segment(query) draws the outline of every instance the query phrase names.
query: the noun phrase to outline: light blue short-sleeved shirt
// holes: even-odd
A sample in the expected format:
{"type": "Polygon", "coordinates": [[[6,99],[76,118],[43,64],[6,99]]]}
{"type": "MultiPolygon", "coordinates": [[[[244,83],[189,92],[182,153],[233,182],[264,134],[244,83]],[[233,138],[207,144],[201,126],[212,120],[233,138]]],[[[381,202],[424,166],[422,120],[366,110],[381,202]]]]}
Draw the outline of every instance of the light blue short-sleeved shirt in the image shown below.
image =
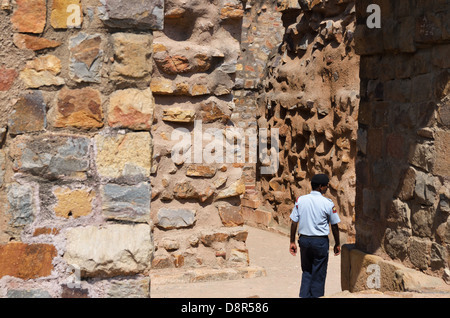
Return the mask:
{"type": "Polygon", "coordinates": [[[329,224],[333,225],[339,223],[340,219],[336,210],[334,203],[329,199],[325,197],[318,191],[312,191],[310,194],[299,197],[297,200],[290,216],[293,221],[299,223],[298,228],[298,232],[300,235],[317,236],[326,236],[330,234],[329,224]]]}

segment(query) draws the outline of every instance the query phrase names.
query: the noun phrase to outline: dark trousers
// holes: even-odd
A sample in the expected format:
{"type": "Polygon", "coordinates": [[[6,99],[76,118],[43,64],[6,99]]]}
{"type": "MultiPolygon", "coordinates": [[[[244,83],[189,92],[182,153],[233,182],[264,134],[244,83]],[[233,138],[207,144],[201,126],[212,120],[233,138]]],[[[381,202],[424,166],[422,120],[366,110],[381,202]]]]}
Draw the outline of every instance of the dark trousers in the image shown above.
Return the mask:
{"type": "Polygon", "coordinates": [[[329,242],[328,237],[310,237],[301,235],[299,239],[299,243],[301,260],[302,275],[301,286],[299,296],[302,298],[316,298],[324,296],[325,283],[327,272],[329,249],[329,242]]]}

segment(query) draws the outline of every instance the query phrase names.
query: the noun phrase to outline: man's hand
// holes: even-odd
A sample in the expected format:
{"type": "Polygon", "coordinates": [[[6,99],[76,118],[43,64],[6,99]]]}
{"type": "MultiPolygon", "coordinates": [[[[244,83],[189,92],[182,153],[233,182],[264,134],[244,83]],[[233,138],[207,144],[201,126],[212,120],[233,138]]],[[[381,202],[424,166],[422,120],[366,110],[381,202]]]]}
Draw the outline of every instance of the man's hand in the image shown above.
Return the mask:
{"type": "Polygon", "coordinates": [[[341,251],[341,249],[340,244],[339,246],[338,244],[334,246],[334,253],[335,253],[334,255],[336,256],[340,255],[341,251]]]}
{"type": "Polygon", "coordinates": [[[295,243],[296,234],[297,230],[298,222],[295,222],[291,220],[290,239],[290,243],[289,252],[294,256],[296,255],[297,251],[297,246],[295,243]]]}
{"type": "Polygon", "coordinates": [[[340,242],[339,229],[338,224],[334,224],[336,225],[331,225],[333,237],[334,237],[335,243],[334,250],[335,256],[337,256],[339,255],[341,251],[340,242]]]}
{"type": "Polygon", "coordinates": [[[291,255],[296,256],[297,252],[297,244],[296,246],[295,242],[291,242],[290,244],[289,253],[290,251],[291,255]]]}

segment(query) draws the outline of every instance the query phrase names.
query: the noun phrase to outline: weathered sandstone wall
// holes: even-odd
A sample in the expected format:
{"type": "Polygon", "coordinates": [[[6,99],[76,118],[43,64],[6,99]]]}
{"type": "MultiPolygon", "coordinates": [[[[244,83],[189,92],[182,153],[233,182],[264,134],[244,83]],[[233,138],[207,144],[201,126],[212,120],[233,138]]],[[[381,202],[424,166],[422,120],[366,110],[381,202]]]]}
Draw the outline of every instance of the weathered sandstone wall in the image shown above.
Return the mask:
{"type": "Polygon", "coordinates": [[[450,242],[449,212],[450,166],[449,96],[450,80],[449,58],[450,48],[450,3],[446,1],[356,1],[357,26],[355,34],[356,51],[361,57],[361,100],[358,119],[358,153],[356,165],[356,247],[366,252],[388,257],[429,274],[440,276],[449,268],[450,242]],[[366,21],[370,14],[365,11],[371,2],[380,6],[381,28],[367,28],[366,21]]]}
{"type": "Polygon", "coordinates": [[[38,0],[2,1],[0,25],[0,99],[0,286],[0,296],[8,297],[148,297],[150,293],[150,276],[164,280],[166,270],[206,269],[177,276],[189,281],[207,279],[209,275],[231,279],[265,274],[261,269],[250,269],[248,252],[245,245],[247,233],[242,227],[244,221],[240,212],[240,197],[245,191],[243,164],[234,159],[209,162],[196,157],[211,141],[211,130],[220,134],[214,141],[223,141],[213,154],[225,149],[227,144],[234,144],[233,129],[241,119],[232,115],[236,109],[232,93],[237,75],[244,6],[240,1],[198,1],[38,0]],[[172,150],[180,143],[180,136],[186,137],[186,156],[173,156],[172,150]]]}
{"type": "Polygon", "coordinates": [[[330,189],[327,195],[334,201],[342,219],[343,241],[354,239],[355,191],[355,172],[354,163],[356,156],[357,118],[359,102],[359,57],[355,54],[354,47],[355,10],[353,1],[305,1],[300,4],[296,1],[279,1],[285,33],[283,41],[277,51],[272,52],[262,81],[258,102],[260,118],[258,124],[260,128],[279,129],[280,167],[274,175],[260,175],[258,179],[263,203],[254,213],[266,217],[259,222],[275,228],[289,227],[289,215],[298,196],[311,192],[310,179],[315,173],[327,173],[331,178],[330,189]]]}

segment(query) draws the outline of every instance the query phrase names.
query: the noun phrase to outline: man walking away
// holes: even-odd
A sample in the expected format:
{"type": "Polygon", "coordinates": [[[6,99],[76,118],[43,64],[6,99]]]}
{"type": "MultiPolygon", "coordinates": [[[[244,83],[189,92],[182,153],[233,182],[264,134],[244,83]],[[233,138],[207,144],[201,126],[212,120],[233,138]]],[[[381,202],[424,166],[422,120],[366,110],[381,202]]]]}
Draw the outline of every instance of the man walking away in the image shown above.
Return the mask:
{"type": "Polygon", "coordinates": [[[316,298],[324,296],[325,283],[327,272],[329,249],[329,241],[328,236],[330,232],[329,224],[330,224],[335,242],[334,250],[335,256],[340,255],[340,244],[338,224],[340,220],[333,202],[329,199],[323,196],[328,188],[329,178],[323,174],[318,174],[313,177],[311,181],[312,189],[311,193],[298,198],[291,214],[290,252],[294,257],[297,253],[297,248],[295,241],[296,231],[298,226],[299,239],[298,242],[300,251],[302,274],[300,293],[300,298],[316,298]]]}

